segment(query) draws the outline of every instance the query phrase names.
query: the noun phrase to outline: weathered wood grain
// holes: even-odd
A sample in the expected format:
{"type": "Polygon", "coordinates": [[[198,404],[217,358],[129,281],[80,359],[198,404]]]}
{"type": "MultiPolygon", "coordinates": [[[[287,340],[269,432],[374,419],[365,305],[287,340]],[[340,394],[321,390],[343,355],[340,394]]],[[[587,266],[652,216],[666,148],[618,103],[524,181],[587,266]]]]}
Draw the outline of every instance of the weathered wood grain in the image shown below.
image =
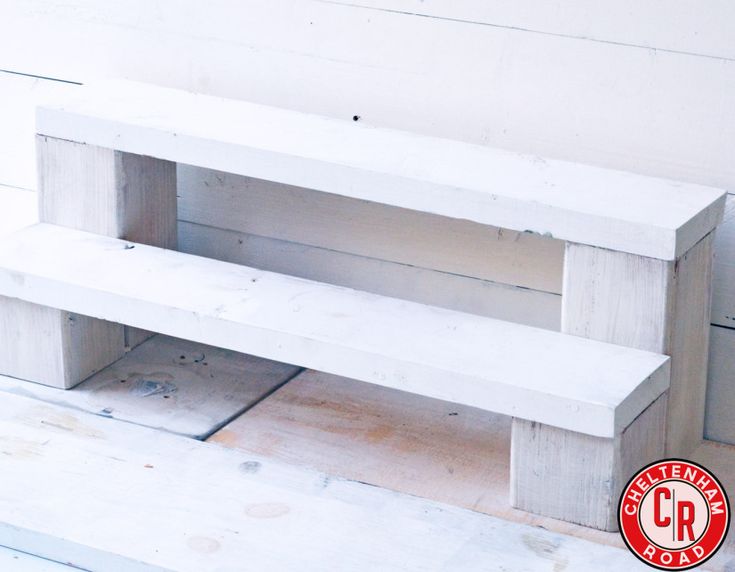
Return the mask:
{"type": "Polygon", "coordinates": [[[268,272],[41,223],[8,237],[0,245],[0,293],[37,303],[217,346],[388,386],[600,436],[615,436],[668,387],[668,358],[658,354],[601,343],[587,339],[268,272]],[[139,287],[144,278],[148,287],[139,287]]]}
{"type": "Polygon", "coordinates": [[[42,401],[198,439],[205,438],[225,423],[243,412],[299,372],[299,368],[213,347],[164,336],[155,336],[128,353],[121,359],[83,382],[72,391],[64,391],[7,377],[0,377],[0,395],[9,394],[23,395],[42,401]]]}
{"type": "MultiPolygon", "coordinates": [[[[623,547],[621,536],[512,509],[508,504],[510,435],[510,419],[463,406],[455,405],[308,370],[209,439],[221,445],[286,463],[305,466],[331,474],[454,505],[554,532],[586,539],[599,544],[623,547]]],[[[690,458],[703,463],[718,475],[728,491],[735,490],[735,449],[705,441],[690,458]]],[[[734,538],[728,538],[724,547],[704,568],[712,571],[727,572],[735,555],[734,538]]]]}
{"type": "Polygon", "coordinates": [[[121,326],[75,313],[56,309],[10,297],[0,296],[0,374],[15,377],[59,388],[70,388],[124,355],[124,338],[121,326]],[[69,348],[76,348],[81,351],[70,352],[69,348]]]}
{"type": "Polygon", "coordinates": [[[512,506],[528,511],[608,531],[617,531],[617,502],[628,479],[643,466],[665,456],[666,394],[660,397],[618,436],[608,439],[586,435],[520,419],[513,419],[511,449],[510,497],[512,506]]]}
{"type": "MultiPolygon", "coordinates": [[[[39,185],[39,220],[110,236],[125,238],[172,248],[176,245],[176,175],[173,163],[48,137],[38,137],[39,185]]],[[[6,321],[0,358],[0,373],[68,389],[123,356],[127,347],[133,347],[149,336],[147,332],[130,330],[126,333],[122,325],[3,299],[2,306],[9,306],[4,312],[14,315],[14,320],[6,321]],[[38,330],[39,338],[33,335],[38,330]]]]}
{"type": "Polygon", "coordinates": [[[574,244],[567,244],[565,263],[564,292],[562,298],[562,332],[672,355],[672,371],[667,428],[667,452],[674,456],[686,456],[696,448],[703,437],[712,271],[712,235],[708,235],[676,263],[668,262],[574,244]]]}
{"type": "Polygon", "coordinates": [[[298,376],[269,397],[210,437],[209,441],[231,448],[296,465],[305,466],[330,474],[465,508],[504,519],[590,540],[597,543],[623,547],[622,540],[616,535],[515,509],[508,503],[509,489],[511,418],[477,409],[309,370],[298,376]]]}
{"type": "Polygon", "coordinates": [[[176,168],[174,163],[66,140],[37,135],[39,170],[39,212],[41,221],[104,235],[167,248],[175,248],[177,241],[176,223],[177,219],[176,168]]]}

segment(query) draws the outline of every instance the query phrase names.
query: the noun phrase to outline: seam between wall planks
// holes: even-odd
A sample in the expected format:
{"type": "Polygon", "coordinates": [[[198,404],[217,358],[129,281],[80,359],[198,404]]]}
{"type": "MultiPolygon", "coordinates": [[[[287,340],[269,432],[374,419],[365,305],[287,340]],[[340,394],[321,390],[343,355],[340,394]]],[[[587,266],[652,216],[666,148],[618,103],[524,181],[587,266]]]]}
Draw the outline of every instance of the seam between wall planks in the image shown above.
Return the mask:
{"type": "Polygon", "coordinates": [[[541,288],[537,288],[475,276],[467,274],[434,268],[424,265],[367,255],[346,250],[341,250],[325,246],[308,244],[292,240],[258,234],[230,228],[217,226],[179,218],[177,222],[199,227],[219,231],[271,241],[275,241],[296,247],[305,247],[336,255],[344,255],[376,262],[384,262],[401,267],[425,271],[479,282],[501,288],[511,288],[555,296],[561,296],[560,292],[541,288]]]}
{"type": "Polygon", "coordinates": [[[51,77],[45,76],[5,69],[0,69],[0,73],[4,73],[26,77],[34,79],[39,79],[48,81],[52,81],[76,85],[80,86],[84,84],[83,83],[76,81],[65,79],[51,77]]]}
{"type": "Polygon", "coordinates": [[[545,31],[526,27],[444,16],[420,12],[386,8],[336,0],[313,0],[320,3],[394,14],[424,18],[428,18],[456,23],[483,26],[519,32],[536,34],[553,37],[592,42],[616,46],[650,51],[705,58],[729,62],[734,62],[735,58],[714,55],[701,52],[695,52],[665,48],[659,48],[649,45],[623,42],[573,34],[545,31]]]}

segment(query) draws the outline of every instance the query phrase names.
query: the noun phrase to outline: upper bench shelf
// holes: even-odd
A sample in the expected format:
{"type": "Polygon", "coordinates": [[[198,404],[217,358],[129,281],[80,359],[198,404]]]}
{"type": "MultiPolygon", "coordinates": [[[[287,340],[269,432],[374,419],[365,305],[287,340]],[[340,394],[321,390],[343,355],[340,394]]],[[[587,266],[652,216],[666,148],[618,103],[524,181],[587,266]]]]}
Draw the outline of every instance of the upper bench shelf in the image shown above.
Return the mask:
{"type": "Polygon", "coordinates": [[[441,139],[293,111],[132,82],[116,80],[84,86],[66,100],[38,108],[36,131],[40,134],[321,191],[521,231],[528,231],[569,241],[666,260],[679,258],[721,221],[726,193],[718,189],[515,153],[445,139],[441,139]]]}

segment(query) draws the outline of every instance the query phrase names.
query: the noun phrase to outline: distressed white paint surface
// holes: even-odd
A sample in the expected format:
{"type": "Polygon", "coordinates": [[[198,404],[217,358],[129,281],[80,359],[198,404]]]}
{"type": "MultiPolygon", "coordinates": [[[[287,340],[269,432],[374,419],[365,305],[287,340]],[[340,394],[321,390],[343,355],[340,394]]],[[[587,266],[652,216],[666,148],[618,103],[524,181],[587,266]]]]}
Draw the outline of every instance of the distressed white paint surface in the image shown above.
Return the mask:
{"type": "Polygon", "coordinates": [[[645,569],[628,551],[554,534],[539,528],[511,523],[477,513],[279,463],[275,461],[141,427],[9,395],[0,400],[0,471],[4,477],[0,495],[0,543],[55,559],[64,560],[94,571],[122,570],[138,572],[173,570],[180,572],[260,570],[347,571],[380,570],[437,572],[487,570],[488,566],[517,571],[572,571],[645,569]]]}
{"type": "Polygon", "coordinates": [[[668,357],[515,324],[292,277],[40,223],[16,233],[0,243],[0,294],[158,332],[438,398],[466,404],[590,434],[610,437],[619,432],[668,387],[668,357]]]}
{"type": "Polygon", "coordinates": [[[201,344],[163,336],[154,336],[113,364],[85,381],[71,391],[64,391],[0,375],[0,392],[27,396],[43,401],[199,439],[204,438],[277,388],[298,372],[299,368],[201,344]]]}
{"type": "Polygon", "coordinates": [[[299,112],[119,80],[88,85],[58,103],[41,106],[37,112],[37,130],[40,134],[317,190],[521,231],[529,231],[562,239],[663,259],[674,259],[685,252],[720,221],[724,204],[724,190],[513,153],[486,147],[357,124],[299,112]]]}
{"type": "Polygon", "coordinates": [[[675,263],[576,244],[567,244],[565,262],[565,285],[562,300],[562,332],[671,355],[672,363],[668,410],[667,451],[671,456],[682,457],[690,454],[700,443],[703,433],[710,320],[713,236],[709,234],[675,263]]]}

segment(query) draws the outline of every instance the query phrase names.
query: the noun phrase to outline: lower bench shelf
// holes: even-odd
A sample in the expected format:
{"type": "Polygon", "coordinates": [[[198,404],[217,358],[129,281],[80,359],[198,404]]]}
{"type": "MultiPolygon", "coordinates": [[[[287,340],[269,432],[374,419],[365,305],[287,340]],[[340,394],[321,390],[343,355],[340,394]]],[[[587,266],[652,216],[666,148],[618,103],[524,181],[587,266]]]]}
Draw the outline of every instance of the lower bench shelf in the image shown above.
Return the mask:
{"type": "Polygon", "coordinates": [[[668,388],[668,358],[661,355],[511,323],[372,294],[41,223],[13,234],[0,244],[0,295],[297,365],[601,437],[614,437],[668,388]]]}
{"type": "MultiPolygon", "coordinates": [[[[611,501],[629,473],[663,451],[662,419],[669,378],[669,364],[666,356],[315,282],[41,223],[5,238],[0,245],[0,296],[131,326],[348,377],[417,394],[484,409],[515,417],[511,470],[513,505],[604,529],[616,526],[611,501]],[[583,477],[596,488],[588,494],[599,503],[593,507],[579,503],[572,484],[583,477]]],[[[9,367],[8,349],[0,366],[9,367]]]]}

